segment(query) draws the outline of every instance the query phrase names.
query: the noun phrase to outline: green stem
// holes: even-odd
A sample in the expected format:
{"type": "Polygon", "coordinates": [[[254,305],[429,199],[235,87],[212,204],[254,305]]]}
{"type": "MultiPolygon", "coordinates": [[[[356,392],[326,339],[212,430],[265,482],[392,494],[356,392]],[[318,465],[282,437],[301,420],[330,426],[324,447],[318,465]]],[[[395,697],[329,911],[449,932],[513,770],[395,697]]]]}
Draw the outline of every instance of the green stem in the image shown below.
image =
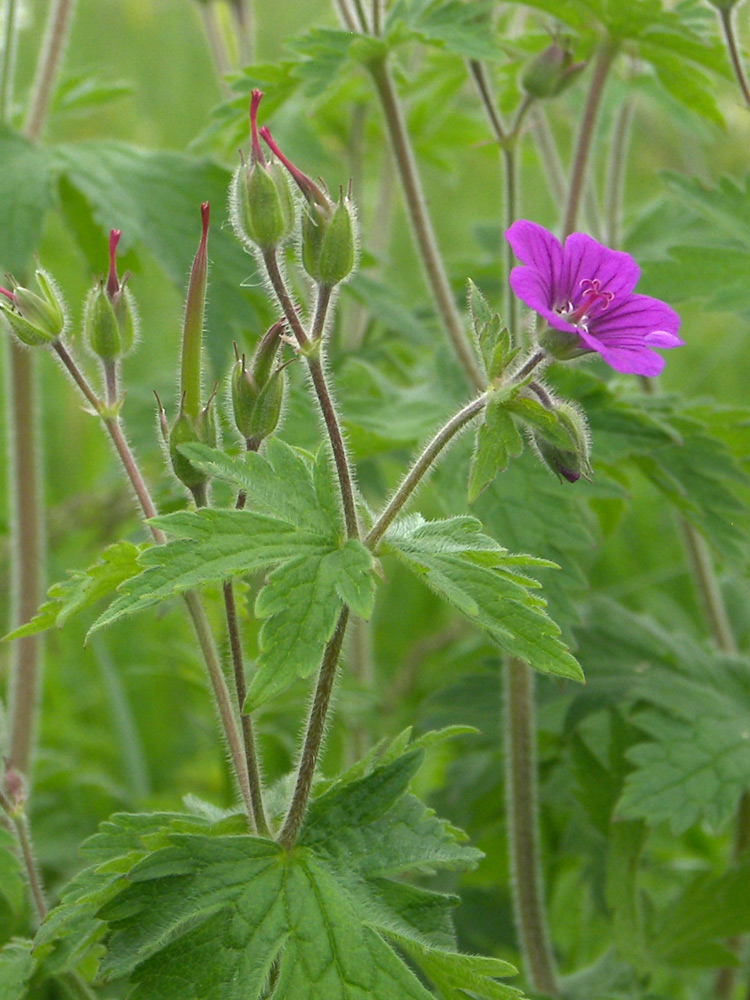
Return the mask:
{"type": "Polygon", "coordinates": [[[358,32],[358,27],[353,15],[348,6],[347,0],[334,0],[335,7],[342,23],[347,29],[353,32],[358,32]]]}
{"type": "Polygon", "coordinates": [[[488,398],[486,392],[473,400],[452,417],[435,435],[416,460],[387,505],[379,516],[364,541],[367,547],[374,550],[382,537],[444,449],[465,426],[484,409],[488,398]]]}
{"type": "Polygon", "coordinates": [[[9,122],[11,114],[17,38],[17,0],[6,0],[5,7],[5,24],[2,63],[0,67],[0,118],[4,122],[9,122]]]}
{"type": "Polygon", "coordinates": [[[217,17],[215,4],[211,3],[200,4],[204,31],[223,98],[228,98],[231,94],[231,88],[225,78],[231,70],[231,63],[221,28],[217,17]]]}
{"type": "Polygon", "coordinates": [[[606,203],[606,240],[608,247],[617,248],[620,242],[620,224],[622,211],[625,171],[629,141],[635,106],[635,99],[629,98],[620,106],[613,130],[607,174],[606,203]]]}
{"type": "Polygon", "coordinates": [[[413,233],[438,313],[446,333],[471,385],[478,390],[484,389],[485,381],[455,303],[443,260],[439,250],[403,114],[389,70],[384,60],[377,60],[369,64],[370,73],[380,100],[393,154],[396,164],[413,233]]]}
{"type": "Polygon", "coordinates": [[[746,105],[750,108],[750,86],[743,65],[734,29],[732,8],[722,8],[719,12],[720,19],[729,56],[736,79],[746,105]]]}
{"type": "Polygon", "coordinates": [[[25,134],[32,141],[37,141],[41,134],[45,123],[64,49],[68,37],[76,0],[52,0],[39,59],[31,91],[32,95],[24,127],[25,134]]]}
{"type": "MultiPolygon", "coordinates": [[[[510,145],[502,147],[502,153],[504,162],[505,188],[505,230],[507,231],[516,219],[517,213],[517,159],[515,145],[510,145]]],[[[505,312],[508,329],[513,344],[519,344],[518,307],[518,300],[510,288],[509,279],[515,263],[514,253],[508,241],[504,239],[504,244],[506,267],[505,273],[506,295],[506,305],[505,312]]]]}
{"type": "Polygon", "coordinates": [[[13,804],[4,792],[0,788],[0,806],[11,822],[17,841],[28,882],[31,898],[39,923],[43,922],[47,915],[48,910],[34,854],[27,820],[24,812],[13,804]]]}
{"type": "Polygon", "coordinates": [[[607,39],[599,48],[582,117],[575,150],[563,225],[563,239],[575,231],[584,187],[594,130],[607,77],[617,51],[616,45],[607,39]]]}
{"type": "Polygon", "coordinates": [[[704,609],[714,639],[719,649],[731,655],[736,655],[738,651],[736,641],[730,625],[726,609],[717,580],[708,546],[703,538],[694,526],[685,520],[681,519],[682,530],[694,577],[698,586],[704,609]]]}
{"type": "Polygon", "coordinates": [[[323,740],[336,670],[345,635],[349,617],[349,608],[345,605],[342,609],[333,635],[325,648],[299,765],[295,788],[290,806],[278,839],[280,844],[288,850],[294,845],[303,821],[310,795],[318,757],[323,740]]]}
{"type": "Polygon", "coordinates": [[[235,18],[239,60],[242,65],[252,63],[254,59],[255,42],[254,33],[254,13],[252,7],[252,0],[232,0],[232,13],[235,18]]]}
{"type": "Polygon", "coordinates": [[[539,859],[539,842],[534,708],[533,673],[526,664],[511,657],[505,667],[506,799],[515,915],[520,942],[532,990],[554,997],[558,995],[554,962],[548,932],[539,859]]]}

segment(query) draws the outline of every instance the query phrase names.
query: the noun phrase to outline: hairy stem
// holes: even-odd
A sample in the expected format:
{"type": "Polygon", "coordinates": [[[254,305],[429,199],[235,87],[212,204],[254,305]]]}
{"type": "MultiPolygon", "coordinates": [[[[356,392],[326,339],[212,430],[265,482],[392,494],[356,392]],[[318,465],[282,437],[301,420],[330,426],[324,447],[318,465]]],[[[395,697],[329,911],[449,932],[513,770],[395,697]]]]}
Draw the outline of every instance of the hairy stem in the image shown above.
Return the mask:
{"type": "Polygon", "coordinates": [[[69,32],[75,7],[75,0],[52,0],[32,88],[32,94],[24,127],[24,133],[31,141],[35,141],[40,137],[45,123],[55,84],[69,32]]]}
{"type": "Polygon", "coordinates": [[[331,446],[338,478],[347,534],[351,538],[359,538],[359,532],[351,468],[341,429],[326,378],[323,364],[324,356],[323,335],[332,289],[320,285],[311,337],[304,330],[279,268],[275,251],[271,250],[263,254],[268,275],[288,323],[294,332],[299,345],[305,355],[313,386],[331,446]],[[312,346],[316,349],[307,353],[304,349],[312,346]]]}
{"type": "Polygon", "coordinates": [[[17,840],[30,891],[31,898],[39,923],[43,922],[46,917],[48,910],[41,881],[38,872],[38,868],[34,854],[27,820],[25,814],[21,809],[14,806],[4,791],[0,790],[0,806],[9,819],[17,840]]]}
{"type": "Polygon", "coordinates": [[[718,11],[728,53],[736,79],[746,105],[750,108],[750,87],[744,68],[735,33],[733,21],[733,10],[729,8],[718,11]]]}
{"type": "Polygon", "coordinates": [[[324,652],[300,761],[295,788],[290,806],[278,839],[280,844],[288,850],[294,845],[303,821],[310,795],[318,757],[325,732],[327,715],[337,666],[345,635],[349,617],[349,608],[345,605],[342,609],[333,635],[327,644],[324,652]]]}
{"type": "Polygon", "coordinates": [[[238,47],[239,62],[243,65],[253,62],[255,49],[255,21],[252,0],[232,0],[232,12],[235,22],[238,47]]]}
{"type": "MultiPolygon", "coordinates": [[[[188,591],[183,596],[189,611],[209,675],[227,743],[249,819],[253,818],[253,808],[248,771],[245,760],[242,741],[209,623],[199,597],[194,591],[188,591]]],[[[104,416],[103,421],[117,451],[145,518],[150,519],[157,516],[157,511],[136,461],[127,443],[118,418],[104,416]]],[[[103,406],[76,363],[61,342],[57,341],[52,346],[82,393],[97,413],[102,414],[103,406]]],[[[151,524],[150,529],[155,542],[160,545],[166,543],[166,536],[158,526],[151,524]]]]}
{"type": "Polygon", "coordinates": [[[415,240],[439,316],[457,357],[473,387],[479,390],[484,388],[485,381],[455,303],[443,260],[438,247],[405,121],[392,79],[385,61],[378,60],[371,63],[369,67],[380,101],[415,240]]]}
{"type": "Polygon", "coordinates": [[[215,71],[223,97],[228,98],[231,93],[231,89],[225,78],[231,70],[231,63],[222,31],[217,15],[215,4],[211,3],[200,4],[201,15],[203,23],[204,33],[207,41],[215,71]]]}
{"type": "Polygon", "coordinates": [[[564,173],[553,134],[547,117],[542,108],[537,107],[532,120],[532,132],[541,160],[544,175],[550,188],[550,192],[555,203],[559,205],[564,204],[566,188],[564,173]]]}
{"type": "Polygon", "coordinates": [[[607,39],[599,48],[581,121],[574,156],[563,224],[563,239],[575,231],[584,188],[594,130],[607,77],[617,51],[616,46],[607,39]]]}
{"type": "Polygon", "coordinates": [[[436,434],[418,457],[375,523],[364,541],[368,548],[375,549],[380,540],[443,450],[459,432],[463,428],[484,409],[488,398],[486,392],[473,400],[452,417],[436,434]]]}
{"type": "Polygon", "coordinates": [[[229,580],[223,583],[224,604],[232,659],[235,687],[240,715],[245,759],[247,766],[252,812],[257,832],[264,837],[270,834],[263,801],[261,775],[253,725],[250,716],[242,712],[247,693],[244,670],[244,661],[238,622],[233,582],[229,580]]]}
{"type": "Polygon", "coordinates": [[[12,106],[13,90],[17,37],[17,0],[5,0],[5,18],[2,54],[2,65],[0,65],[0,119],[4,122],[9,122],[12,106]]]}
{"type": "Polygon", "coordinates": [[[539,861],[539,839],[538,820],[533,689],[533,673],[525,663],[511,657],[505,667],[506,801],[511,859],[515,917],[522,951],[532,989],[549,996],[558,996],[554,961],[547,926],[539,861]]]}

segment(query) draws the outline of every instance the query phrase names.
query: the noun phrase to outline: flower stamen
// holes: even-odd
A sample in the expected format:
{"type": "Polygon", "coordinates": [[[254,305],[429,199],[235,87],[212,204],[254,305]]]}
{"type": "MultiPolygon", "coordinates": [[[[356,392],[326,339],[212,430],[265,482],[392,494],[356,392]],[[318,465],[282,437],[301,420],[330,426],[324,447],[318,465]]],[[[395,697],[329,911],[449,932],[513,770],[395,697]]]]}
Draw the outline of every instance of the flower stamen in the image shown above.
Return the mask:
{"type": "Polygon", "coordinates": [[[614,293],[601,289],[601,280],[584,278],[579,282],[582,292],[578,307],[566,316],[567,321],[574,325],[585,325],[591,316],[594,307],[598,304],[600,313],[606,310],[615,298],[614,293]]]}

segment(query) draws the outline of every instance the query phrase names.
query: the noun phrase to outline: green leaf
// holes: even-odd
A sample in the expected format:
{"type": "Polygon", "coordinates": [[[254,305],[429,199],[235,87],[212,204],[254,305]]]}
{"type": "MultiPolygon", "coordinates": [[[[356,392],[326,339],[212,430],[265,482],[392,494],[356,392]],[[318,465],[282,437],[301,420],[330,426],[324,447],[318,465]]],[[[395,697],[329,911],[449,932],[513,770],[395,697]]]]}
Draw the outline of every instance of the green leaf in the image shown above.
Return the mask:
{"type": "Polygon", "coordinates": [[[523,441],[507,408],[508,399],[501,393],[497,397],[490,398],[485,409],[484,419],[477,429],[475,450],[470,471],[468,490],[469,503],[472,503],[495,477],[499,473],[505,470],[511,457],[517,457],[523,449],[523,441]]]}
{"type": "Polygon", "coordinates": [[[17,840],[10,831],[0,828],[0,894],[4,897],[13,913],[20,914],[27,894],[27,883],[17,853],[17,840]]]}
{"type": "Polygon", "coordinates": [[[7,641],[38,633],[55,626],[62,628],[71,617],[92,606],[102,598],[112,593],[125,581],[140,573],[142,568],[137,559],[147,547],[134,545],[126,541],[120,541],[105,549],[99,561],[84,571],[72,571],[68,579],[55,584],[48,591],[49,600],[42,605],[36,615],[27,623],[4,637],[7,641]]]}
{"type": "Polygon", "coordinates": [[[578,663],[558,637],[559,629],[545,612],[545,602],[531,591],[539,585],[533,578],[518,573],[516,567],[549,567],[555,564],[526,555],[513,556],[482,532],[480,522],[472,518],[454,518],[443,521],[427,522],[417,515],[403,519],[392,526],[385,539],[386,546],[415,573],[473,623],[484,630],[498,645],[512,655],[519,657],[539,671],[582,681],[583,674],[578,663]]]}
{"type": "Polygon", "coordinates": [[[549,442],[563,449],[577,445],[564,425],[559,420],[555,410],[549,409],[542,404],[538,399],[519,395],[506,404],[508,410],[525,423],[536,430],[549,442]]]}
{"type": "Polygon", "coordinates": [[[496,982],[498,978],[518,975],[517,970],[507,962],[494,958],[456,953],[430,947],[412,938],[403,938],[391,931],[390,936],[416,961],[424,973],[440,991],[445,1000],[465,1000],[469,991],[488,1000],[514,1000],[522,995],[519,989],[496,982]]]}
{"type": "Polygon", "coordinates": [[[53,113],[58,114],[62,112],[81,112],[108,104],[134,93],[135,87],[128,81],[103,81],[94,74],[83,73],[67,77],[57,88],[53,104],[53,113]]]}
{"type": "Polygon", "coordinates": [[[501,376],[517,352],[511,349],[511,342],[508,330],[502,326],[499,315],[492,312],[482,293],[469,278],[469,304],[475,336],[480,349],[486,374],[490,381],[501,376]]]}
{"type": "Polygon", "coordinates": [[[397,0],[390,9],[386,23],[387,32],[392,42],[400,39],[404,28],[412,35],[429,45],[434,45],[467,58],[497,60],[502,58],[504,49],[493,28],[487,5],[479,0],[397,0]]]}
{"type": "Polygon", "coordinates": [[[0,125],[0,162],[2,166],[0,173],[0,202],[3,206],[3,223],[0,227],[0,273],[15,272],[21,278],[32,254],[38,247],[47,210],[52,201],[52,179],[53,173],[48,153],[41,147],[28,141],[4,125],[0,125]]]}
{"type": "Polygon", "coordinates": [[[750,889],[750,862],[746,861],[717,878],[707,875],[700,875],[690,883],[681,895],[666,908],[654,916],[654,933],[650,940],[650,950],[657,959],[676,967],[713,967],[734,959],[723,940],[750,930],[750,909],[747,905],[750,889]]]}
{"type": "Polygon", "coordinates": [[[31,951],[32,941],[14,938],[2,947],[0,951],[0,1000],[22,1000],[26,995],[26,986],[35,964],[31,951]]]}

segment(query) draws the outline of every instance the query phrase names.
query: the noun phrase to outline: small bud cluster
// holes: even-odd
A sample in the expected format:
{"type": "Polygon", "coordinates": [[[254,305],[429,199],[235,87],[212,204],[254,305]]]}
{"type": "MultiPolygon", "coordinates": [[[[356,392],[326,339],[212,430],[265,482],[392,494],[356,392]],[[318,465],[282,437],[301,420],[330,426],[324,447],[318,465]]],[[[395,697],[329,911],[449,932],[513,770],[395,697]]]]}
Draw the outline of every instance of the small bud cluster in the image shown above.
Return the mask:
{"type": "Polygon", "coordinates": [[[67,327],[67,312],[61,295],[54,281],[47,271],[38,267],[35,272],[35,278],[39,294],[19,284],[9,275],[10,290],[0,287],[0,310],[6,327],[22,343],[30,347],[50,345],[61,338],[67,327]]]}
{"type": "Polygon", "coordinates": [[[337,201],[332,200],[327,192],[301,171],[282,153],[267,127],[257,129],[257,114],[263,92],[255,89],[252,96],[250,114],[252,147],[249,164],[242,162],[235,173],[230,191],[230,203],[233,225],[238,236],[246,245],[256,247],[264,254],[282,245],[293,234],[295,226],[294,204],[283,167],[288,172],[303,196],[304,204],[300,226],[300,248],[302,265],[310,277],[322,287],[332,288],[346,279],[353,271],[356,259],[355,219],[350,193],[345,194],[342,187],[337,201]],[[261,137],[272,154],[267,161],[260,142],[261,137]]]}
{"type": "Polygon", "coordinates": [[[280,420],[285,390],[285,365],[275,366],[282,341],[284,324],[282,320],[273,325],[259,343],[248,370],[245,355],[241,356],[235,344],[237,359],[231,373],[231,397],[235,423],[239,433],[245,438],[247,450],[257,450],[264,439],[275,431],[280,420]]]}
{"type": "Polygon", "coordinates": [[[585,67],[585,62],[573,63],[573,53],[556,39],[528,64],[521,77],[521,86],[526,94],[537,99],[544,99],[557,96],[565,90],[585,67]]]}
{"type": "Polygon", "coordinates": [[[577,482],[582,477],[591,480],[592,472],[590,461],[590,439],[586,418],[578,408],[569,402],[556,400],[549,401],[559,424],[568,435],[569,444],[564,446],[552,441],[536,428],[532,433],[532,442],[537,453],[542,460],[561,482],[565,480],[571,483],[577,482]]]}

